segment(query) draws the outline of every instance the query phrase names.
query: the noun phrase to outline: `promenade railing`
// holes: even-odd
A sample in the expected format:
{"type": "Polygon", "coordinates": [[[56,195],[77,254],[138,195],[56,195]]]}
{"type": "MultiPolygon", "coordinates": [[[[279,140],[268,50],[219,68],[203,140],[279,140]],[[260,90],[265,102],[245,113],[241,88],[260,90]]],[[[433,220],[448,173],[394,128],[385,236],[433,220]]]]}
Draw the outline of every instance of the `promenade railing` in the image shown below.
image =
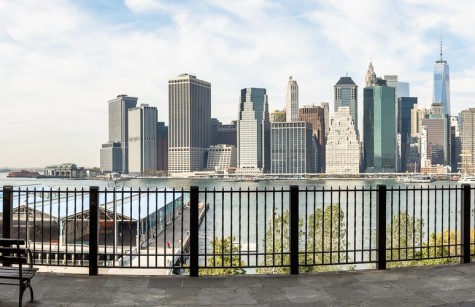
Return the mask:
{"type": "Polygon", "coordinates": [[[473,191],[468,184],[458,186],[419,186],[389,187],[385,186],[349,188],[291,186],[287,188],[241,189],[201,189],[193,185],[190,189],[140,189],[136,188],[104,189],[93,187],[86,189],[62,189],[4,186],[1,191],[2,207],[0,214],[2,237],[25,239],[29,248],[33,251],[34,265],[88,267],[90,275],[97,275],[100,269],[161,269],[163,274],[179,273],[197,276],[201,274],[280,273],[296,274],[313,271],[366,268],[384,269],[388,266],[419,265],[460,261],[467,264],[475,253],[475,244],[473,191]]]}

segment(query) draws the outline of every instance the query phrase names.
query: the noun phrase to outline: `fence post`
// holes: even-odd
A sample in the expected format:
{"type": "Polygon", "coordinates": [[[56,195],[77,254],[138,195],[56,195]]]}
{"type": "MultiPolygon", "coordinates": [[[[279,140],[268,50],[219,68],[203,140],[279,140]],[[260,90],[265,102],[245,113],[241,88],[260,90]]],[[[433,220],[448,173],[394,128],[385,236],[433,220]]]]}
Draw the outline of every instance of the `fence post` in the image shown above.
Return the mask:
{"type": "Polygon", "coordinates": [[[386,270],[386,207],[387,209],[386,200],[386,193],[387,189],[385,185],[378,185],[376,195],[376,231],[377,240],[376,244],[377,252],[377,261],[376,268],[379,270],[386,270]]]}
{"type": "MultiPolygon", "coordinates": [[[[3,221],[2,238],[11,238],[13,234],[13,186],[3,186],[3,221]]],[[[3,266],[11,266],[11,264],[7,263],[3,263],[3,266]]],[[[3,256],[9,256],[9,253],[3,253],[3,256]]]]}
{"type": "Polygon", "coordinates": [[[90,212],[89,223],[89,276],[98,276],[98,252],[99,230],[99,186],[91,186],[89,194],[89,207],[90,212]]]}
{"type": "Polygon", "coordinates": [[[198,186],[191,186],[190,189],[190,277],[198,277],[199,273],[198,260],[198,253],[199,245],[198,247],[199,233],[199,190],[198,186]]]}
{"type": "Polygon", "coordinates": [[[289,202],[290,204],[290,235],[289,239],[290,243],[290,271],[291,275],[299,275],[299,187],[296,185],[291,185],[290,188],[289,202]]]}
{"type": "Polygon", "coordinates": [[[3,186],[3,228],[2,237],[5,238],[11,238],[13,234],[13,188],[10,184],[9,186],[3,186]]]}
{"type": "Polygon", "coordinates": [[[470,217],[471,195],[471,188],[470,184],[462,184],[461,207],[461,233],[462,253],[460,261],[462,263],[470,263],[471,258],[470,251],[470,217]]]}

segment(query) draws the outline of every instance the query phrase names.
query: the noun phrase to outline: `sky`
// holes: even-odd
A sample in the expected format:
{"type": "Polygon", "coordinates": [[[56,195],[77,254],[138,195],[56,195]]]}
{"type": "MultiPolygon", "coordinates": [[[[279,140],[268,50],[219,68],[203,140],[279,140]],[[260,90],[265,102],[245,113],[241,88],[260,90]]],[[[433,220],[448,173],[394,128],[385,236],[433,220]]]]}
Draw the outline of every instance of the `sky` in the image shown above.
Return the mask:
{"type": "Polygon", "coordinates": [[[38,167],[69,162],[86,167],[99,166],[100,145],[108,141],[108,101],[121,94],[138,97],[138,102],[158,107],[158,120],[168,122],[168,80],[182,73],[190,73],[212,84],[212,115],[224,123],[237,119],[240,89],[247,87],[267,88],[270,110],[284,109],[286,87],[289,76],[298,81],[300,106],[328,102],[333,109],[333,87],[341,76],[349,75],[358,85],[358,98],[361,109],[365,74],[371,60],[378,76],[397,74],[400,81],[410,83],[410,94],[419,98],[420,105],[429,106],[432,102],[433,64],[439,57],[440,36],[443,36],[443,57],[450,66],[452,115],[475,105],[475,17],[475,1],[417,0],[337,0],[272,1],[268,0],[42,0],[0,0],[0,167],[38,167]]]}

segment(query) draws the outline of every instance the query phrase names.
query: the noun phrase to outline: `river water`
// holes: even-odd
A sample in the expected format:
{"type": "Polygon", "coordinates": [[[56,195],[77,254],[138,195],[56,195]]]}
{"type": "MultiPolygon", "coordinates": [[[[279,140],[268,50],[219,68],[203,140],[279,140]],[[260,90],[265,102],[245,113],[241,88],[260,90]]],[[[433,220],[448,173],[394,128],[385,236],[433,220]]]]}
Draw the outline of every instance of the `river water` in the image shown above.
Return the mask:
{"type": "MultiPolygon", "coordinates": [[[[161,187],[189,190],[190,186],[197,186],[208,193],[200,193],[200,200],[210,206],[200,230],[200,245],[201,253],[206,255],[212,252],[212,242],[214,238],[220,239],[231,236],[234,244],[238,244],[242,250],[252,254],[265,252],[265,247],[270,245],[266,241],[266,232],[271,224],[272,216],[280,217],[289,209],[289,185],[299,185],[299,214],[302,220],[304,232],[309,231],[307,227],[308,217],[318,209],[323,209],[332,204],[339,204],[343,215],[338,217],[341,222],[336,225],[345,235],[342,243],[345,249],[354,251],[353,258],[366,260],[373,256],[363,250],[375,249],[376,188],[380,183],[390,188],[399,188],[403,191],[395,190],[389,191],[387,197],[387,226],[392,227],[391,221],[402,212],[422,221],[421,231],[426,241],[430,233],[439,233],[446,230],[460,230],[460,191],[455,190],[457,183],[448,181],[438,181],[427,184],[404,184],[393,179],[349,180],[340,179],[336,180],[323,179],[279,180],[252,182],[229,182],[213,179],[132,179],[112,184],[111,181],[99,180],[45,179],[7,178],[5,173],[0,173],[0,186],[9,185],[17,186],[36,185],[62,189],[82,188],[87,189],[91,186],[108,187],[130,187],[143,189],[161,187]]],[[[243,260],[250,265],[262,262],[262,257],[257,256],[248,256],[243,260]]]]}

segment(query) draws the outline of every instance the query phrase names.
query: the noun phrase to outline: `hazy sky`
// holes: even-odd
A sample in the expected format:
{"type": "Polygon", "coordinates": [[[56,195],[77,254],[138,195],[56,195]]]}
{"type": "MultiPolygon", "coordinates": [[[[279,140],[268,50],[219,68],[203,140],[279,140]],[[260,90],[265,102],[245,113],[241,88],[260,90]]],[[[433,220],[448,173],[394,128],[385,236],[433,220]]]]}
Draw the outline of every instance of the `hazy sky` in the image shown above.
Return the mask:
{"type": "Polygon", "coordinates": [[[421,104],[430,105],[432,98],[432,78],[433,64],[439,57],[439,37],[444,36],[444,58],[450,65],[452,114],[475,105],[474,93],[475,83],[475,1],[467,0],[448,1],[428,0],[384,1],[363,0],[321,1],[214,0],[190,1],[142,0],[0,0],[0,78],[1,98],[0,121],[0,167],[29,167],[72,162],[85,167],[99,166],[99,148],[108,138],[108,100],[122,94],[139,97],[139,103],[147,103],[159,109],[159,121],[168,122],[167,80],[184,72],[195,74],[199,78],[212,83],[212,115],[227,123],[237,118],[239,89],[250,86],[267,88],[271,110],[283,108],[287,81],[290,75],[299,82],[300,106],[328,101],[333,109],[333,85],[347,72],[359,86],[359,102],[361,106],[364,78],[368,65],[372,61],[377,75],[398,74],[400,81],[410,82],[412,96],[418,96],[421,104]]]}

